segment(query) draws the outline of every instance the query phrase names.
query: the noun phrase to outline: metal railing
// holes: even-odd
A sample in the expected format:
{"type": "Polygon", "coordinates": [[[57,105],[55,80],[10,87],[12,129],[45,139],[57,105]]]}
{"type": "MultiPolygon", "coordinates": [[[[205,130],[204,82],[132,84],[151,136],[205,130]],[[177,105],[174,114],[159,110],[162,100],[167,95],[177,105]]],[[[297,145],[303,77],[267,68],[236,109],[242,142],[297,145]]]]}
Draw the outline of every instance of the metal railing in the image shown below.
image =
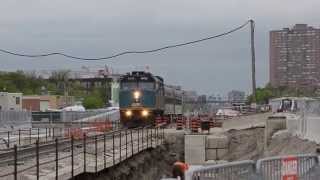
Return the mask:
{"type": "MultiPolygon", "coordinates": [[[[95,124],[95,122],[86,122],[88,123],[81,122],[81,125],[79,127],[75,127],[70,126],[70,128],[51,127],[41,128],[27,128],[15,129],[7,131],[0,131],[0,150],[11,148],[15,145],[19,146],[28,146],[33,145],[37,140],[41,144],[45,143],[54,142],[55,138],[62,139],[67,137],[71,137],[72,132],[76,129],[82,129],[80,127],[85,128],[83,129],[89,128],[93,131],[99,131],[99,127],[95,126],[102,126],[104,131],[118,130],[121,126],[119,121],[109,122],[111,121],[106,121],[99,124],[95,124]]],[[[75,123],[74,126],[79,124],[75,123]]]]}
{"type": "Polygon", "coordinates": [[[204,167],[191,171],[186,174],[186,180],[292,180],[318,180],[320,176],[320,169],[319,160],[318,156],[310,154],[305,155],[283,156],[266,158],[258,160],[256,163],[253,161],[242,161],[222,164],[204,167]]]}
{"type": "Polygon", "coordinates": [[[0,154],[0,179],[12,179],[16,180],[25,178],[27,176],[32,179],[38,179],[42,178],[49,179],[71,179],[82,173],[95,173],[107,168],[113,166],[146,149],[157,146],[163,143],[164,139],[164,129],[148,127],[150,128],[123,129],[99,134],[91,136],[84,134],[80,139],[72,137],[67,139],[60,139],[56,138],[53,142],[42,144],[37,140],[33,147],[28,147],[20,148],[16,145],[9,151],[0,154]],[[43,171],[47,172],[44,175],[43,171]]]}
{"type": "Polygon", "coordinates": [[[255,165],[254,161],[252,161],[248,160],[248,161],[235,162],[231,163],[208,166],[204,168],[197,170],[193,171],[191,176],[192,176],[190,180],[250,180],[254,178],[255,166],[255,165]]]}
{"type": "Polygon", "coordinates": [[[317,156],[313,155],[299,155],[295,156],[287,156],[277,157],[265,158],[257,161],[257,172],[261,178],[261,180],[279,180],[283,178],[281,177],[294,175],[300,180],[312,180],[314,177],[315,173],[318,173],[314,170],[319,166],[319,161],[317,156]]]}
{"type": "Polygon", "coordinates": [[[104,116],[108,117],[111,115],[107,113],[111,113],[115,111],[114,110],[102,109],[98,109],[100,110],[96,110],[80,111],[71,111],[51,112],[32,112],[32,121],[38,121],[55,123],[56,122],[71,122],[82,119],[94,116],[101,114],[107,114],[104,116]]]}

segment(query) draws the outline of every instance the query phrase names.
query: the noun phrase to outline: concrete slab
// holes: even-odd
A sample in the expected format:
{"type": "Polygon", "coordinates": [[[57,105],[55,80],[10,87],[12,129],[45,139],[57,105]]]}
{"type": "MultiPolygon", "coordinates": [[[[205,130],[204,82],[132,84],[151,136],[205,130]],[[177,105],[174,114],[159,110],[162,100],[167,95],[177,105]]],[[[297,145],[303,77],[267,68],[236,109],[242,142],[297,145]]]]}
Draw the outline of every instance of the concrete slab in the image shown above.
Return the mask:
{"type": "Polygon", "coordinates": [[[206,136],[204,135],[186,135],[185,138],[185,159],[186,163],[193,165],[202,164],[205,162],[205,140],[206,136]]]}
{"type": "Polygon", "coordinates": [[[227,136],[222,134],[220,135],[211,135],[207,136],[206,141],[206,147],[209,148],[227,148],[228,146],[229,140],[227,136]]]}
{"type": "Polygon", "coordinates": [[[222,157],[228,153],[228,150],[226,149],[206,149],[206,160],[218,160],[222,158],[222,157]]]}

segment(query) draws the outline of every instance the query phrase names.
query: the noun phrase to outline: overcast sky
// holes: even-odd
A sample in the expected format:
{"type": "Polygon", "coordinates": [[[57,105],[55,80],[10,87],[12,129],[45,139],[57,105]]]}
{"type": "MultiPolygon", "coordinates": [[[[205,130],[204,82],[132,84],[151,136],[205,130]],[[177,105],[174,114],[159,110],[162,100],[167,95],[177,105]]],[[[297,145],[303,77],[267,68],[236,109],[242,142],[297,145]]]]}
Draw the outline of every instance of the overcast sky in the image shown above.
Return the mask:
{"type": "MultiPolygon", "coordinates": [[[[0,13],[0,48],[15,51],[32,54],[59,51],[78,56],[89,57],[97,57],[106,56],[126,50],[143,50],[205,37],[223,32],[242,24],[250,18],[256,20],[256,37],[257,81],[259,86],[264,86],[268,81],[268,30],[290,27],[297,23],[306,23],[319,28],[320,21],[320,0],[175,0],[24,0],[1,0],[0,13]]],[[[244,29],[228,36],[194,45],[151,54],[137,55],[128,55],[116,58],[110,61],[89,62],[70,60],[58,56],[38,59],[30,59],[0,54],[1,70],[32,69],[57,69],[62,68],[79,69],[84,65],[95,67],[107,65],[113,67],[121,72],[131,71],[146,66],[150,66],[150,70],[156,74],[163,76],[168,84],[178,84],[189,90],[195,90],[200,93],[213,94],[224,94],[231,89],[237,89],[249,92],[251,87],[250,65],[251,61],[250,51],[249,26],[244,29]]]]}

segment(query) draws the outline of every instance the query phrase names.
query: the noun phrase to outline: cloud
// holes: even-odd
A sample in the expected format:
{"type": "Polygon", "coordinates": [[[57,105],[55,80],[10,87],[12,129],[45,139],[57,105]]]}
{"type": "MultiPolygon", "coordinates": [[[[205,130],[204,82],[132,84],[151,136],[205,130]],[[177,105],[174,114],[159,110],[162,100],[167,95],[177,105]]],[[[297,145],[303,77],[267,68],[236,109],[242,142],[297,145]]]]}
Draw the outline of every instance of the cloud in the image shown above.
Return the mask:
{"type": "MultiPolygon", "coordinates": [[[[29,53],[39,53],[53,51],[61,51],[79,56],[90,57],[107,56],[114,53],[126,50],[142,50],[196,39],[223,32],[243,23],[250,18],[256,19],[256,27],[257,80],[260,87],[268,82],[268,30],[292,26],[296,23],[307,23],[318,27],[320,16],[315,16],[318,12],[320,1],[316,0],[310,0],[303,2],[296,0],[204,0],[195,1],[191,0],[105,0],[30,0],[26,1],[12,0],[3,0],[0,9],[0,48],[29,53]]],[[[105,64],[117,67],[123,72],[147,65],[156,73],[162,75],[168,83],[177,83],[189,89],[195,89],[202,93],[215,93],[226,94],[226,91],[233,89],[241,89],[249,92],[251,88],[250,75],[250,46],[249,27],[226,37],[191,46],[169,50],[159,53],[143,55],[130,55],[117,58],[111,61],[97,62],[84,62],[72,61],[59,57],[52,57],[34,60],[0,54],[1,70],[28,69],[79,68],[83,65],[87,65],[97,67],[105,64]]]]}

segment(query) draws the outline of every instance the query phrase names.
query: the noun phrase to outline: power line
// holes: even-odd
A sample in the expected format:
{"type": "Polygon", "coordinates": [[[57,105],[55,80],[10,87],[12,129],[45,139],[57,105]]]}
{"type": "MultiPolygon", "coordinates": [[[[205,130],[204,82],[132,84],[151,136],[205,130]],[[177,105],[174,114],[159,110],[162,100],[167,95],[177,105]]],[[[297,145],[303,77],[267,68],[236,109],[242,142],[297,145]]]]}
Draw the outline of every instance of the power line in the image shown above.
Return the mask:
{"type": "Polygon", "coordinates": [[[44,57],[53,56],[57,55],[72,59],[88,61],[97,61],[110,59],[129,54],[143,54],[156,52],[168,49],[175,48],[192,44],[195,44],[204,41],[206,41],[227,35],[237,31],[243,28],[248,24],[249,24],[251,20],[247,21],[243,24],[233,29],[223,33],[216,35],[196,40],[178,44],[170,45],[162,47],[155,49],[139,51],[126,51],[109,56],[105,57],[95,58],[87,58],[70,55],[64,53],[58,52],[43,54],[33,54],[35,55],[29,54],[24,54],[10,51],[2,49],[0,49],[0,52],[11,55],[23,57],[34,58],[44,57]]]}

